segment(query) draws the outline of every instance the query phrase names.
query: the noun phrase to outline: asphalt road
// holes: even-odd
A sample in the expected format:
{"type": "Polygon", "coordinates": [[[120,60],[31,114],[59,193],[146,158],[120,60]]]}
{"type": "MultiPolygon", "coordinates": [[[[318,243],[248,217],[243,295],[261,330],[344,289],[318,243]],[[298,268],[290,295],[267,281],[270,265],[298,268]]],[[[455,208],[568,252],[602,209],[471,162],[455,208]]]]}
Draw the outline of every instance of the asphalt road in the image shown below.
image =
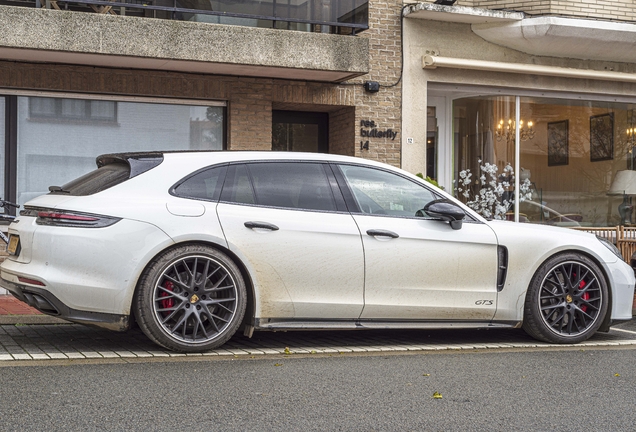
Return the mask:
{"type": "Polygon", "coordinates": [[[95,364],[77,364],[68,360],[64,365],[7,367],[0,368],[0,429],[15,431],[165,430],[222,431],[267,430],[379,430],[469,431],[474,430],[549,430],[553,431],[636,430],[636,370],[634,349],[552,350],[382,355],[355,355],[287,356],[247,359],[226,358],[202,361],[181,358],[165,361],[95,364]],[[437,391],[442,399],[432,398],[437,391]]]}

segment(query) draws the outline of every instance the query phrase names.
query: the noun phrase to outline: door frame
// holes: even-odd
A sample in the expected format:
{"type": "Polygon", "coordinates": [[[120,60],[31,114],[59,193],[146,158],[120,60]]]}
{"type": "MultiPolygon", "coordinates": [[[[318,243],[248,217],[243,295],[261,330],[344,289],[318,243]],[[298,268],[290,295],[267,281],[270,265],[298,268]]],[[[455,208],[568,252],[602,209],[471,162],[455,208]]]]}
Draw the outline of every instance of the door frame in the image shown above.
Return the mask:
{"type": "Polygon", "coordinates": [[[276,123],[301,124],[309,124],[318,125],[318,153],[329,153],[329,113],[325,112],[299,111],[277,110],[272,110],[272,126],[276,123]]]}

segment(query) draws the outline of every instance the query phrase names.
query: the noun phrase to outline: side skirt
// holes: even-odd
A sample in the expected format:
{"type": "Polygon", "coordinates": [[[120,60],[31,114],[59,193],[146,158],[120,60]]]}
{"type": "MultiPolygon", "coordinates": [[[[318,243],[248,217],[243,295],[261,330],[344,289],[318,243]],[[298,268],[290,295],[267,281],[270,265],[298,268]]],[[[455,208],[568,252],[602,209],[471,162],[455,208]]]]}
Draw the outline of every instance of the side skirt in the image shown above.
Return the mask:
{"type": "Polygon", "coordinates": [[[510,321],[499,321],[495,322],[485,321],[481,322],[471,321],[389,321],[363,320],[337,320],[333,321],[321,320],[301,320],[279,319],[270,318],[262,319],[256,318],[254,330],[267,330],[271,331],[286,330],[352,330],[375,329],[469,329],[492,328],[519,328],[522,322],[510,321]]]}

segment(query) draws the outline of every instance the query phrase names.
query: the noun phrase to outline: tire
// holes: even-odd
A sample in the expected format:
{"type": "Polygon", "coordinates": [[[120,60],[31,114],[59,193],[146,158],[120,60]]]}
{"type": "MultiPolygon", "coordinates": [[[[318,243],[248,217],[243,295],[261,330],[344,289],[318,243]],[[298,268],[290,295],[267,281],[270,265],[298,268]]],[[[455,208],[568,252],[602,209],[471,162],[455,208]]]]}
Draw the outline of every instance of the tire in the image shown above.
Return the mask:
{"type": "Polygon", "coordinates": [[[609,300],[607,283],[601,269],[590,259],[584,255],[576,253],[566,253],[549,258],[537,271],[532,280],[528,290],[525,302],[523,329],[531,336],[539,340],[552,343],[576,343],[589,339],[601,325],[607,312],[609,300]]]}
{"type": "Polygon", "coordinates": [[[186,245],[169,250],[155,258],[145,270],[139,281],[134,303],[134,311],[137,322],[147,337],[157,344],[171,350],[183,352],[199,352],[217,348],[229,340],[237,330],[243,319],[246,307],[246,287],[240,271],[234,262],[225,254],[211,247],[200,245],[186,245]]]}

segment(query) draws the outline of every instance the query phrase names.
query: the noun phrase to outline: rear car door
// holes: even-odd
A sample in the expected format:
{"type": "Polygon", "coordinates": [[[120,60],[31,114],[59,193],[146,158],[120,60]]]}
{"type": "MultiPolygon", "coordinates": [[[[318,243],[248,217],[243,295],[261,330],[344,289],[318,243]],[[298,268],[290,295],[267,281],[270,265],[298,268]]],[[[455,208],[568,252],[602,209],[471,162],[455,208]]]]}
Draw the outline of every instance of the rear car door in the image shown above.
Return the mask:
{"type": "Polygon", "coordinates": [[[308,162],[262,162],[230,165],[217,210],[229,247],[248,267],[256,287],[257,305],[256,318],[268,318],[272,323],[277,319],[301,319],[352,320],[358,318],[363,308],[364,264],[360,235],[352,216],[348,213],[332,172],[327,164],[308,162]]]}
{"type": "Polygon", "coordinates": [[[497,239],[489,225],[467,219],[460,230],[453,230],[447,222],[416,215],[429,202],[440,197],[419,183],[390,171],[374,167],[339,164],[336,173],[349,207],[362,235],[365,257],[365,304],[361,319],[372,320],[469,320],[488,321],[495,315],[497,292],[497,239]]]}

